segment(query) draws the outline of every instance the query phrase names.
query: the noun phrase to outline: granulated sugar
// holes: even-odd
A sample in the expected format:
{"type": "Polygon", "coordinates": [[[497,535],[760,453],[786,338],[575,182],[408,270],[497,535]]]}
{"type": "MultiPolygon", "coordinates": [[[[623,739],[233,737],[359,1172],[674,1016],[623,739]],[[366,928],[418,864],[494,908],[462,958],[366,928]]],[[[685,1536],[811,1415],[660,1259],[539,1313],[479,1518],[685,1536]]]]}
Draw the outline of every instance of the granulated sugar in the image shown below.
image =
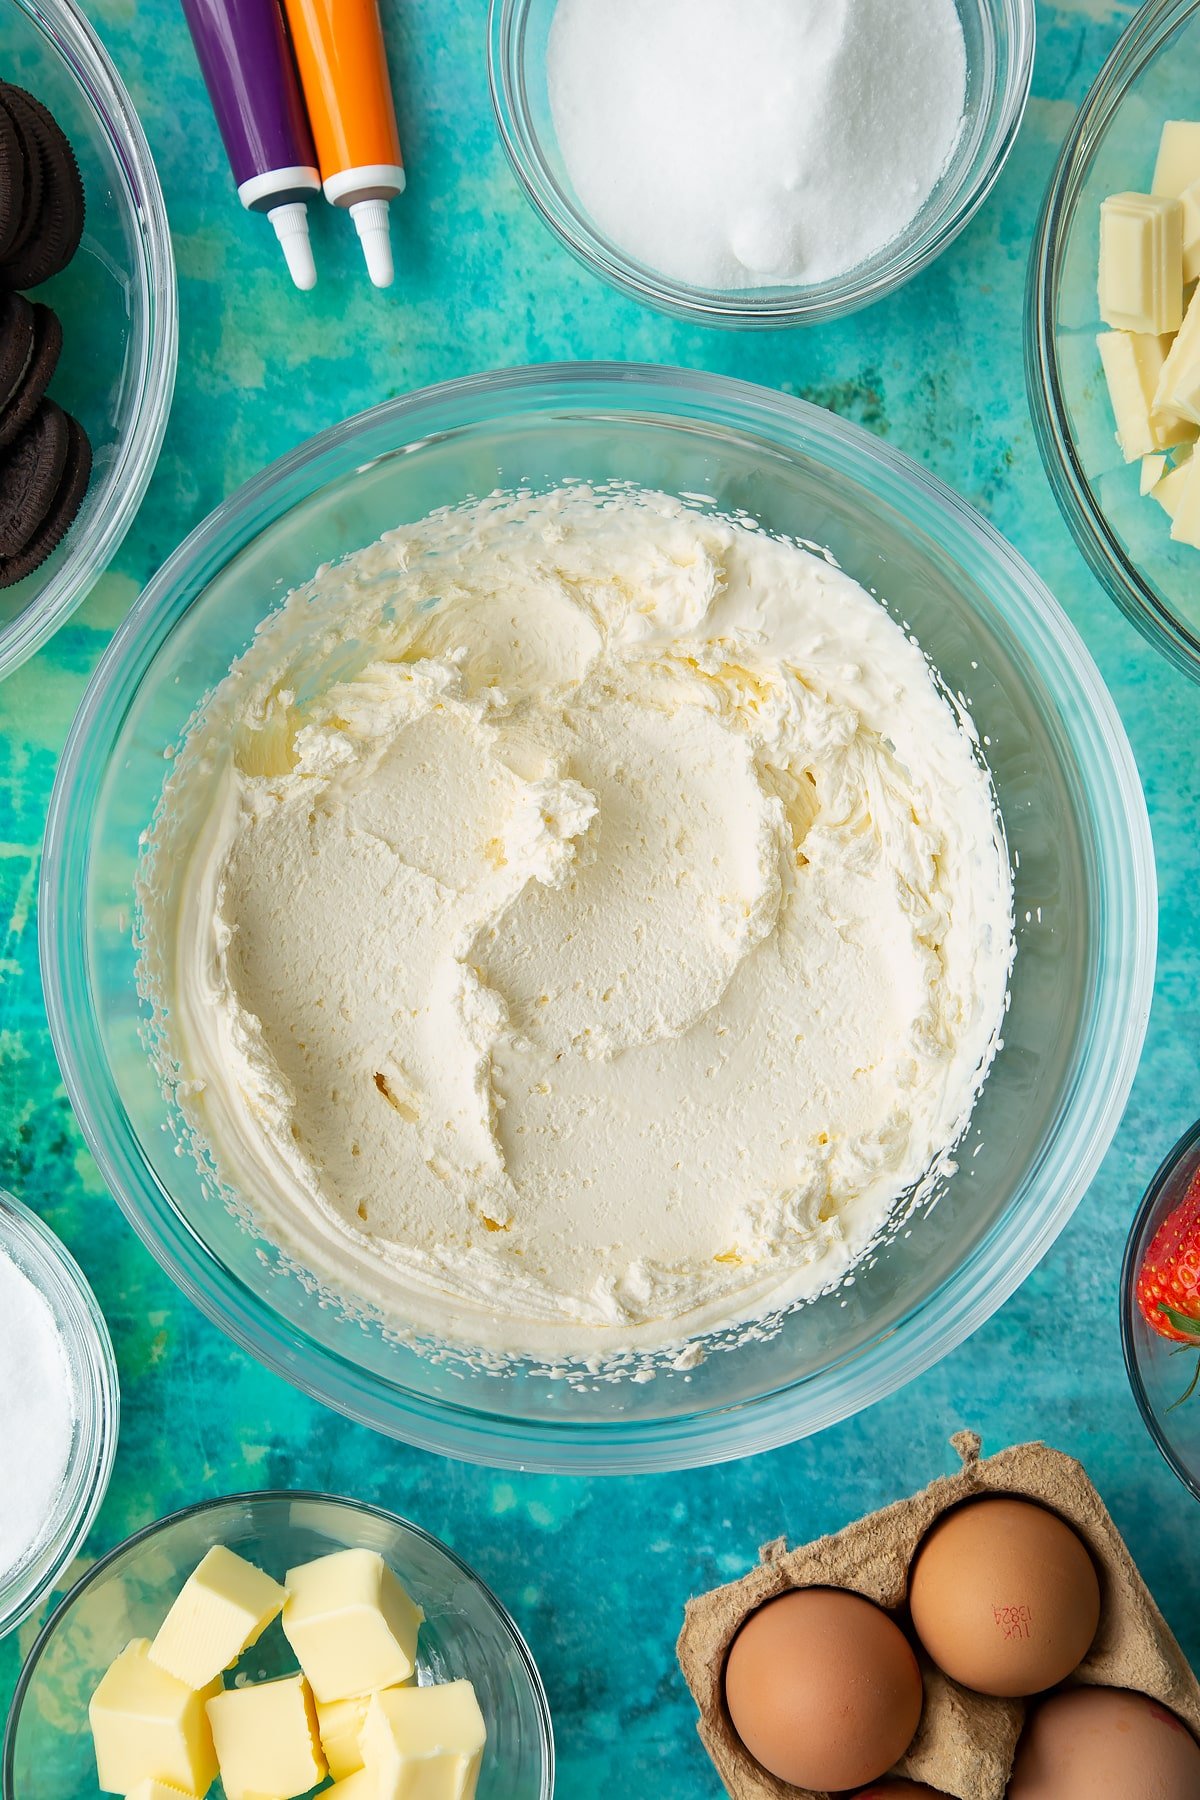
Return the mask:
{"type": "Polygon", "coordinates": [[[0,1485],[0,1584],[24,1561],[47,1531],[66,1472],[72,1444],[75,1413],[72,1379],[64,1343],[48,1303],[13,1261],[0,1252],[0,1442],[5,1446],[6,1478],[0,1485]]]}
{"type": "Polygon", "coordinates": [[[548,74],[554,125],[572,184],[595,223],[625,252],[662,273],[695,285],[724,289],[829,280],[847,272],[893,240],[911,223],[943,174],[962,130],[966,89],[966,49],[955,0],[559,0],[549,37],[548,74]]]}

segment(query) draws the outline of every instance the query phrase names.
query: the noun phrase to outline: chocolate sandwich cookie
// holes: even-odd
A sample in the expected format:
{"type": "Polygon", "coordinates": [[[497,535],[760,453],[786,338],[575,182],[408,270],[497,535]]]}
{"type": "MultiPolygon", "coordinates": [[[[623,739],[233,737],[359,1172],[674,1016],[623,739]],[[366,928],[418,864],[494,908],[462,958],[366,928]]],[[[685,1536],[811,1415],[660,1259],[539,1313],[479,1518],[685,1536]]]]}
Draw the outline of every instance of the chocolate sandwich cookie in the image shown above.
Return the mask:
{"type": "Polygon", "coordinates": [[[42,154],[38,142],[39,123],[37,114],[27,104],[18,89],[10,96],[0,91],[0,112],[12,125],[20,154],[22,196],[18,218],[10,239],[2,254],[5,258],[13,256],[28,242],[40,219],[45,191],[45,177],[42,154]]]}
{"type": "Polygon", "coordinates": [[[14,242],[22,219],[26,188],[25,162],[22,145],[11,116],[6,109],[0,107],[0,257],[6,255],[14,242]]]}
{"type": "Polygon", "coordinates": [[[47,513],[22,551],[12,557],[0,558],[0,589],[12,586],[34,571],[57,548],[75,520],[88,488],[92,467],[92,450],[86,434],[77,420],[69,415],[62,415],[66,424],[67,444],[65,461],[60,479],[47,513]]]}
{"type": "Polygon", "coordinates": [[[24,382],[35,350],[35,317],[32,305],[20,294],[0,294],[0,412],[7,407],[24,382]]]}
{"type": "MultiPolygon", "coordinates": [[[[60,321],[52,309],[40,302],[32,306],[32,347],[21,379],[5,405],[0,406],[0,451],[11,445],[33,418],[52,378],[62,349],[63,335],[60,321]]],[[[0,380],[0,393],[5,385],[0,380]]]]}
{"type": "Polygon", "coordinates": [[[0,459],[0,560],[16,557],[28,546],[50,510],[66,467],[70,438],[66,414],[52,401],[43,399],[33,419],[0,459]]]}
{"type": "Polygon", "coordinates": [[[82,233],[85,206],[82,183],[74,154],[63,132],[45,106],[28,92],[9,83],[0,83],[0,101],[13,120],[18,120],[30,164],[37,163],[42,183],[40,207],[26,237],[0,259],[0,281],[9,287],[25,289],[38,285],[66,267],[77,249],[82,233]]]}

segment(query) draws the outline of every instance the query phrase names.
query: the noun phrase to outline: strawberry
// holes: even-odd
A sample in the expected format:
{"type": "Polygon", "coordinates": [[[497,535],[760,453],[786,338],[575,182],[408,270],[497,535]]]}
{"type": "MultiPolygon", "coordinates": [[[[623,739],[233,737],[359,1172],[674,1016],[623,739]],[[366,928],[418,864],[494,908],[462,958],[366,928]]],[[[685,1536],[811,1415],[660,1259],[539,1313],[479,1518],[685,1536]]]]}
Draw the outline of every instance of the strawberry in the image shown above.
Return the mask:
{"type": "MultiPolygon", "coordinates": [[[[1178,1344],[1200,1348],[1200,1168],[1192,1178],[1182,1201],[1161,1224],[1144,1258],[1136,1284],[1137,1300],[1143,1316],[1156,1332],[1178,1344]]],[[[1184,1397],[1188,1399],[1200,1381],[1200,1369],[1184,1397]]]]}

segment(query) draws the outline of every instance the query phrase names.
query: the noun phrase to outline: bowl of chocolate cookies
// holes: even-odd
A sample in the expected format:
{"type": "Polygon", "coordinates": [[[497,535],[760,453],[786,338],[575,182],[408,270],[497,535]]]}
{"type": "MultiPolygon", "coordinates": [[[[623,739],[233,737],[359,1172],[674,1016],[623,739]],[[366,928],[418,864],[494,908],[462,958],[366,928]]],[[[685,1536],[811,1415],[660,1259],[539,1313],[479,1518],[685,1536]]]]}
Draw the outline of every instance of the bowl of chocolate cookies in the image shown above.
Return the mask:
{"type": "Polygon", "coordinates": [[[97,35],[72,0],[0,0],[0,446],[0,677],[32,654],[69,616],[113,557],[137,510],[158,456],[170,406],[177,355],[176,278],[162,191],[136,111],[97,35]]]}

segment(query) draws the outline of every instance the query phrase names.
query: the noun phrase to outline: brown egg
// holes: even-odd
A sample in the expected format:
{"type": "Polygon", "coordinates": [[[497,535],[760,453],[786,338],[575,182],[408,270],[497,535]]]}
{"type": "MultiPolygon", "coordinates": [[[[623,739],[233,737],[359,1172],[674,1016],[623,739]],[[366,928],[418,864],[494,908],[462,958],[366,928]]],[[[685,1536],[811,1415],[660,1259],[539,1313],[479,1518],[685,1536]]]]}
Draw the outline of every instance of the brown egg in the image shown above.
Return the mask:
{"type": "Polygon", "coordinates": [[[765,1605],[743,1625],[729,1652],[725,1672],[725,1697],[732,1725],[745,1746],[764,1768],[784,1782],[819,1790],[847,1790],[877,1779],[904,1754],[916,1733],[923,1701],[922,1679],[913,1650],[896,1624],[878,1606],[855,1594],[830,1588],[792,1591],[765,1605]]]}
{"type": "Polygon", "coordinates": [[[1095,1637],[1100,1615],[1100,1586],[1092,1559],[1079,1536],[1057,1516],[1031,1501],[987,1496],[946,1513],[925,1537],[911,1570],[909,1598],[914,1628],[929,1657],[956,1682],[990,1696],[1015,1697],[1037,1694],[1062,1681],[1078,1667],[1095,1637]]]}
{"type": "Polygon", "coordinates": [[[1120,1690],[1089,1687],[1073,1689],[1046,1700],[1034,1714],[1022,1737],[1007,1800],[1182,1800],[1200,1800],[1200,1745],[1174,1714],[1142,1695],[1120,1690]]]}

